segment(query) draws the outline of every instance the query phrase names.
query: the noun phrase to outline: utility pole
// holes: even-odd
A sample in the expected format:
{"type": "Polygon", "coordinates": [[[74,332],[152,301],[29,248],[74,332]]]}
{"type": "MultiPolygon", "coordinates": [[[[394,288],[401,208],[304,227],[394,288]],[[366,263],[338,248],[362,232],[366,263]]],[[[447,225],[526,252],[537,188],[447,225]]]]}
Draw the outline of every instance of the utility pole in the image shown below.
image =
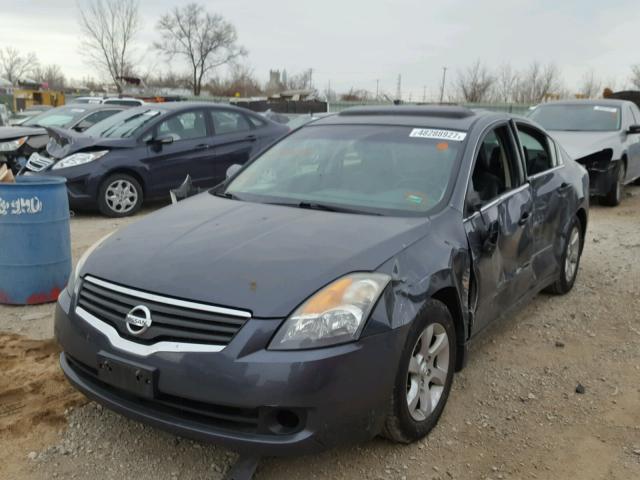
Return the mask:
{"type": "Polygon", "coordinates": [[[441,105],[443,103],[444,95],[445,84],[446,78],[446,74],[447,68],[445,65],[443,68],[443,72],[441,88],[440,97],[440,101],[441,105]]]}
{"type": "Polygon", "coordinates": [[[401,74],[399,74],[398,77],[397,84],[396,99],[399,101],[401,101],[402,96],[401,87],[401,74]]]}
{"type": "Polygon", "coordinates": [[[376,97],[375,97],[377,101],[379,98],[379,79],[376,79],[376,97]]]}
{"type": "Polygon", "coordinates": [[[426,103],[426,92],[427,86],[425,86],[427,85],[423,86],[423,95],[422,102],[425,103],[426,103]]]}

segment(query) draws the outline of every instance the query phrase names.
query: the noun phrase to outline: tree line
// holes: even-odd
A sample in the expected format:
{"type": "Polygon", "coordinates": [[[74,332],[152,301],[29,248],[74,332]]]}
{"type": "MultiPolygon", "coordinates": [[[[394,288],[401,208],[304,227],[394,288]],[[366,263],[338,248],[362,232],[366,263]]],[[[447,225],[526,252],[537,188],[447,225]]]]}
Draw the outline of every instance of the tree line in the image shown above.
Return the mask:
{"type": "MultiPolygon", "coordinates": [[[[269,89],[311,89],[311,70],[284,77],[278,85],[262,85],[251,68],[241,62],[248,52],[240,43],[235,26],[220,15],[208,12],[202,5],[195,3],[178,6],[160,16],[155,26],[157,38],[146,53],[146,62],[142,62],[135,49],[141,28],[139,0],[88,0],[78,4],[81,38],[80,53],[90,65],[122,93],[123,78],[141,78],[148,86],[189,88],[195,96],[205,91],[211,95],[230,96],[236,95],[251,96],[274,92],[269,89]],[[183,65],[179,72],[148,64],[149,53],[156,53],[162,64],[183,65]],[[225,65],[227,76],[220,76],[219,69],[225,65]]],[[[465,68],[458,70],[456,78],[447,87],[447,100],[476,103],[491,102],[533,104],[548,99],[573,97],[590,98],[601,96],[603,87],[615,87],[604,83],[593,70],[586,72],[577,91],[571,91],[564,85],[560,71],[554,63],[545,64],[535,61],[523,69],[516,69],[507,63],[493,69],[478,60],[465,68]]],[[[13,83],[27,76],[56,90],[64,88],[68,81],[59,65],[42,65],[34,53],[24,54],[14,47],[6,46],[0,50],[0,76],[13,83]]],[[[324,93],[328,99],[357,100],[391,98],[388,94],[375,96],[365,90],[353,88],[339,96],[329,88],[324,93]]],[[[640,90],[640,63],[631,67],[630,85],[640,90]]],[[[97,82],[88,78],[82,81],[92,90],[101,90],[97,82]]]]}

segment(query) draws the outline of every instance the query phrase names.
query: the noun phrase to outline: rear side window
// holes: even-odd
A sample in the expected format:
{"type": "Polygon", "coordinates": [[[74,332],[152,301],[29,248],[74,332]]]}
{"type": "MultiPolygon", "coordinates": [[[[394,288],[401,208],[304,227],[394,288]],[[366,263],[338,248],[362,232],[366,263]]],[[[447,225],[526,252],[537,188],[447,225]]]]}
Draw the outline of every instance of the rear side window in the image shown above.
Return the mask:
{"type": "Polygon", "coordinates": [[[223,134],[244,132],[252,129],[246,117],[240,113],[231,111],[211,110],[211,116],[214,128],[215,134],[223,134]]]}
{"type": "Polygon", "coordinates": [[[518,137],[522,147],[528,176],[539,174],[555,166],[555,149],[549,148],[553,145],[548,137],[542,133],[524,126],[518,125],[518,137]]]}

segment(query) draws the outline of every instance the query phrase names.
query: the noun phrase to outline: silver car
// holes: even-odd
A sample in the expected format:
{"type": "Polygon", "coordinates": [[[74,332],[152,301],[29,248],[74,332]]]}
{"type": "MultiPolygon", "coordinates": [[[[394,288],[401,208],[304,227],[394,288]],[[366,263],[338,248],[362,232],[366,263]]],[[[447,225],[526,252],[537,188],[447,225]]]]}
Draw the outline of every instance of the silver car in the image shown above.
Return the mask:
{"type": "MultiPolygon", "coordinates": [[[[591,195],[601,197],[603,203],[610,206],[617,206],[622,198],[622,187],[640,179],[640,109],[632,102],[623,100],[601,99],[550,102],[533,107],[529,117],[540,124],[555,137],[570,156],[586,167],[589,172],[591,195]]],[[[536,158],[527,156],[527,162],[535,164],[536,158]]],[[[525,155],[528,151],[524,145],[525,155]]]]}

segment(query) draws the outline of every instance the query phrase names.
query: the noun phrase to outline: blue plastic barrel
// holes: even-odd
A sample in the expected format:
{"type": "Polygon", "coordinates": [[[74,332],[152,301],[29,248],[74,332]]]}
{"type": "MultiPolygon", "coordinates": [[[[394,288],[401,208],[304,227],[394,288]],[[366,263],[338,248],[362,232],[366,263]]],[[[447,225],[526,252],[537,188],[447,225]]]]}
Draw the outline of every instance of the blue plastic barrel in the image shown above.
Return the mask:
{"type": "Polygon", "coordinates": [[[45,303],[56,300],[60,292],[66,285],[71,269],[71,254],[69,212],[66,184],[66,179],[57,177],[18,176],[15,184],[0,183],[0,303],[21,305],[45,303]]]}

